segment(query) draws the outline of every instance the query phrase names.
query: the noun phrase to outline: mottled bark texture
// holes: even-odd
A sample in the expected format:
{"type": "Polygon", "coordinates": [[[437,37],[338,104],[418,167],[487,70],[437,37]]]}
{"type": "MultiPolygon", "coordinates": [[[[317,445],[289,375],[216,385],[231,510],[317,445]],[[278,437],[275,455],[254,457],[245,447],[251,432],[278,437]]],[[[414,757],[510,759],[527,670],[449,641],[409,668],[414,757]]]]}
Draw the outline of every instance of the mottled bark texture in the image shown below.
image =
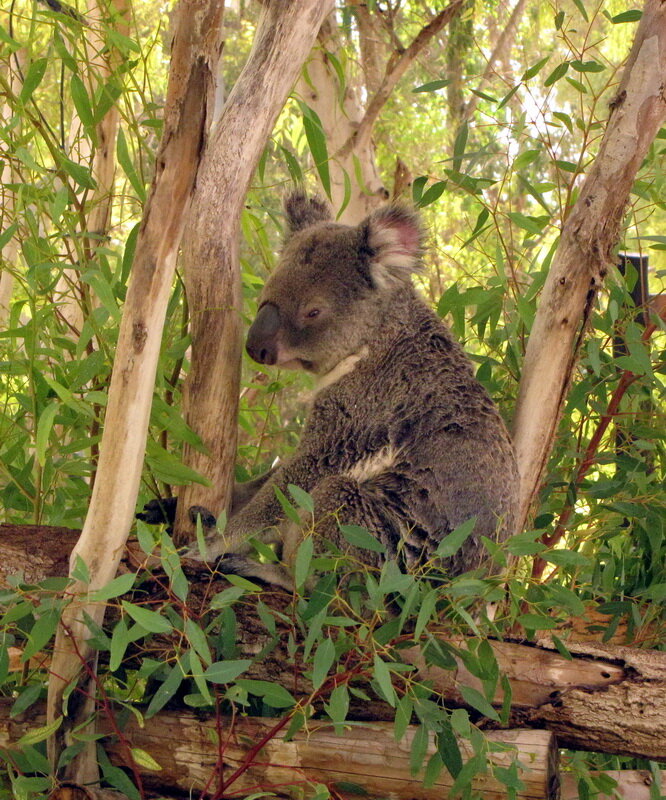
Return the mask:
{"type": "Polygon", "coordinates": [[[186,288],[191,318],[192,354],[190,371],[185,384],[183,406],[187,422],[201,438],[205,450],[185,447],[184,462],[207,478],[211,485],[192,484],[180,492],[174,539],[180,544],[195,537],[187,512],[195,504],[218,512],[230,505],[236,450],[236,423],[240,376],[241,334],[241,290],[238,257],[239,224],[242,205],[253,174],[273,125],[313,44],[322,22],[332,7],[332,0],[301,0],[297,2],[270,2],[263,6],[251,54],[224,107],[220,120],[211,130],[203,155],[189,217],[184,251],[186,288]]]}
{"type": "Polygon", "coordinates": [[[563,402],[571,379],[578,348],[597,294],[614,259],[613,252],[620,235],[624,213],[635,178],[648,149],[666,118],[664,83],[666,79],[666,5],[660,0],[647,0],[632,49],[614,100],[610,117],[598,154],[583,184],[577,201],[564,223],[559,244],[546,281],[528,343],[520,386],[514,426],[514,436],[521,476],[521,521],[526,520],[551,451],[563,402]]]}

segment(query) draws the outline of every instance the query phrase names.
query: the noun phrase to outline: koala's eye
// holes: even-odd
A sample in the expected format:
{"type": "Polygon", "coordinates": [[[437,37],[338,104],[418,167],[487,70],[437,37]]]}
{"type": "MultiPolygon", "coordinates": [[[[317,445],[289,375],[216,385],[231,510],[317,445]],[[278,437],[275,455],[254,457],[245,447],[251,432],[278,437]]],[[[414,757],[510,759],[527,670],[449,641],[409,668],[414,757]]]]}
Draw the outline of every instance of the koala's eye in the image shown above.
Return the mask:
{"type": "Polygon", "coordinates": [[[310,319],[314,319],[320,315],[320,309],[316,308],[313,308],[306,313],[306,318],[310,319]]]}

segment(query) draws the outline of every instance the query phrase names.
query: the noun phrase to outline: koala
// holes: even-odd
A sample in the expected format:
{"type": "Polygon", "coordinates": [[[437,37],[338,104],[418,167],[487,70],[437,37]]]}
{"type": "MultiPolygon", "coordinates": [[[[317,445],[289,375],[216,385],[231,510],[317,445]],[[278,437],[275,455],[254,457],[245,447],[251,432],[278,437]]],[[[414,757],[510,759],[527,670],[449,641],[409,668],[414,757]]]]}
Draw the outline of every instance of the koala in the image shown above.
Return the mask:
{"type": "Polygon", "coordinates": [[[307,371],[315,375],[316,389],[300,441],[292,457],[273,471],[230,517],[224,533],[208,540],[208,557],[219,557],[218,569],[291,588],[288,568],[303,537],[303,527],[286,518],[275,493],[293,483],[309,492],[314,500],[316,541],[322,537],[368,566],[380,566],[385,558],[396,559],[403,570],[416,570],[431,562],[438,546],[448,533],[473,516],[477,519],[472,534],[453,557],[436,561],[436,567],[451,576],[487,565],[482,536],[500,542],[513,532],[519,482],[512,442],[494,403],[474,376],[471,363],[447,327],[412,287],[411,275],[421,268],[422,235],[417,215],[403,206],[389,205],[374,212],[356,227],[334,223],[323,201],[298,192],[286,199],[287,236],[278,264],[264,286],[257,314],[247,334],[246,352],[258,363],[307,371]],[[337,523],[362,525],[385,546],[385,554],[356,549],[343,536],[337,523]],[[277,543],[282,547],[282,566],[260,563],[248,557],[250,536],[277,543]]]}

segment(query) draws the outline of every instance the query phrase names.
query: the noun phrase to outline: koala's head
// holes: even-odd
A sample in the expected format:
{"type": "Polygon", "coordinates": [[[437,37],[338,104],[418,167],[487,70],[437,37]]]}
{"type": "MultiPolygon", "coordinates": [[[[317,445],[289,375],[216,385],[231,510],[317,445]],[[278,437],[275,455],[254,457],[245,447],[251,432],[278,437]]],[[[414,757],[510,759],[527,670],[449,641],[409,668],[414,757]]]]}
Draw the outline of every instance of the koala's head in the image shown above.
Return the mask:
{"type": "Polygon", "coordinates": [[[360,351],[384,314],[393,294],[409,285],[411,274],[419,269],[422,238],[418,220],[413,212],[401,206],[387,206],[374,212],[356,228],[334,223],[328,208],[319,198],[310,198],[299,192],[288,197],[285,203],[288,233],[280,260],[267,282],[261,295],[257,316],[250,328],[246,346],[249,354],[256,362],[288,368],[301,368],[320,374],[328,372],[343,359],[360,351]]]}

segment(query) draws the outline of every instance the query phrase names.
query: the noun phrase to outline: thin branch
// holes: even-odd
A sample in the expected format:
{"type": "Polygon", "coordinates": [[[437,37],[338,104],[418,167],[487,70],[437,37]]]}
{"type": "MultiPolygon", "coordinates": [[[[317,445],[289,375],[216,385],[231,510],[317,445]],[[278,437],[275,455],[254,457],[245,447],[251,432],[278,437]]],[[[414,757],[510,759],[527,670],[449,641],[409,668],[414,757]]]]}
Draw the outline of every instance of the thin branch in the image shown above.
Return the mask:
{"type": "Polygon", "coordinates": [[[411,64],[427,45],[460,11],[464,0],[454,0],[429,23],[420,31],[408,47],[402,51],[394,51],[388,61],[383,79],[378,89],[368,105],[364,116],[360,122],[358,128],[354,134],[339,151],[342,158],[351,151],[357,143],[369,135],[380,113],[398,82],[411,64]]]}
{"type": "MultiPolygon", "coordinates": [[[[617,415],[621,401],[629,387],[640,377],[629,370],[624,370],[608,404],[606,411],[599,421],[596,429],[589,441],[582,459],[570,484],[574,489],[578,487],[596,460],[597,453],[603,437],[611,423],[617,415]]],[[[567,526],[575,507],[575,501],[572,497],[564,507],[561,512],[554,530],[549,534],[544,534],[541,538],[541,542],[551,549],[563,538],[567,531],[567,526]]],[[[532,578],[538,580],[542,575],[546,565],[545,561],[537,556],[534,561],[532,571],[532,578]]],[[[643,342],[647,342],[656,328],[656,323],[651,323],[644,331],[641,338],[643,342]]]]}

